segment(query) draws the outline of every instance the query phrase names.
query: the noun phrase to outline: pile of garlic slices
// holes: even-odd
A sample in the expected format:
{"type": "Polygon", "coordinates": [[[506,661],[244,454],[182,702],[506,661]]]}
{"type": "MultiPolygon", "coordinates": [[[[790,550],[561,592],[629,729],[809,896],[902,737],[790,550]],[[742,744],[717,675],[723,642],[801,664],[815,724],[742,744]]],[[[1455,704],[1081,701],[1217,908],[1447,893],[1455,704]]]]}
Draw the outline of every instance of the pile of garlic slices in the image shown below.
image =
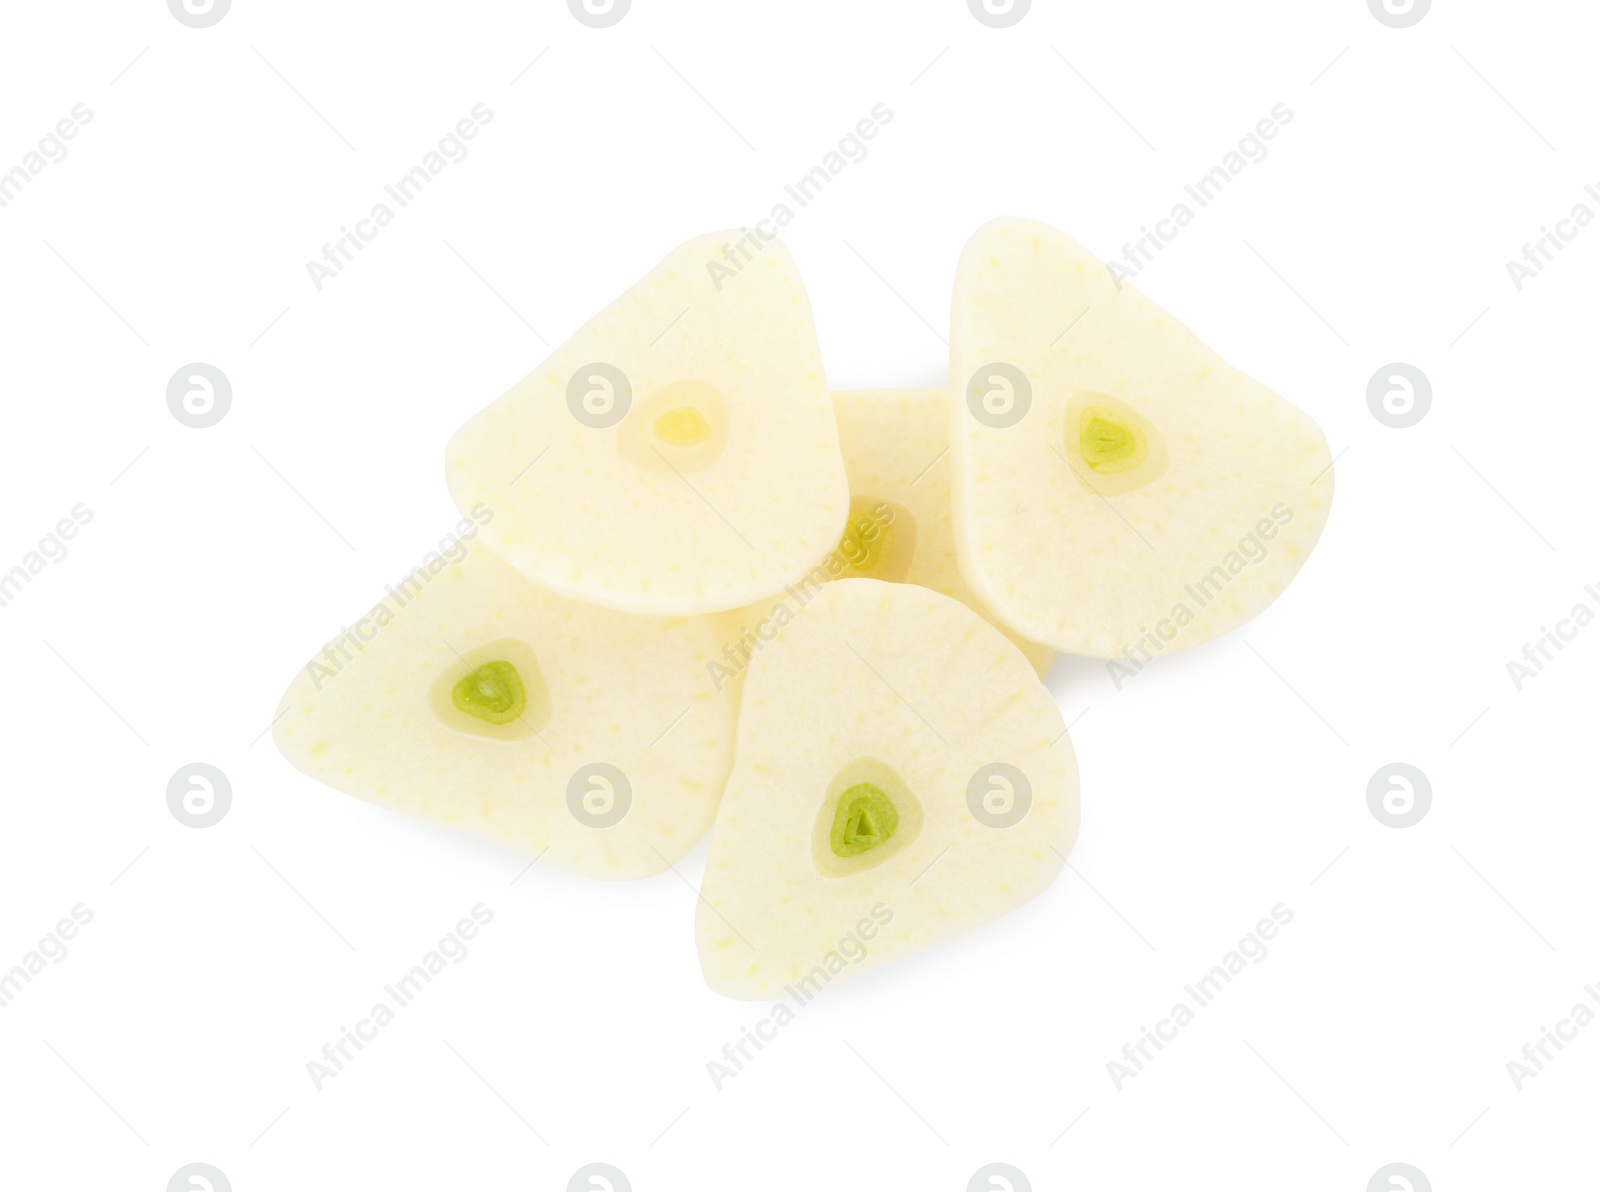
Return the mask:
{"type": "Polygon", "coordinates": [[[1204,642],[1258,614],[1293,577],[1320,535],[1333,489],[1326,440],[1308,416],[1226,363],[1062,232],[1017,218],[982,227],[963,250],[953,290],[949,389],[829,393],[806,295],[789,253],[775,240],[724,251],[737,234],[711,234],[683,245],[452,438],[446,463],[451,494],[476,534],[393,590],[353,648],[326,649],[299,674],[280,707],[275,740],[293,765],[329,786],[601,879],[644,878],[664,871],[712,830],[695,931],[707,983],[728,996],[762,998],[884,961],[1000,915],[1046,889],[1063,867],[1079,823],[1077,768],[1059,710],[1040,680],[1058,651],[1137,663],[1204,642]]]}

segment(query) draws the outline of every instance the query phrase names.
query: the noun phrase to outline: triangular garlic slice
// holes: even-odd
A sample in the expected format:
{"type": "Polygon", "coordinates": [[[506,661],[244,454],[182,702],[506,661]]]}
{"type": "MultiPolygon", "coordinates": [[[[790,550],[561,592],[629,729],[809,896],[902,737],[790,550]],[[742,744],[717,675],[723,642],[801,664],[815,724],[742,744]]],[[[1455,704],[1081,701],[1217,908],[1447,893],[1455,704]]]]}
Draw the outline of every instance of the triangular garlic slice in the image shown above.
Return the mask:
{"type": "Polygon", "coordinates": [[[709,675],[727,630],[720,618],[648,619],[577,603],[533,585],[479,543],[419,568],[302,670],[284,697],[274,729],[278,747],[294,766],[329,786],[394,810],[481,835],[555,866],[601,878],[634,878],[659,873],[693,846],[710,824],[731,760],[738,684],[718,686],[709,675]]]}
{"type": "Polygon", "coordinates": [[[807,999],[838,976],[897,957],[993,918],[1042,892],[1057,876],[1078,832],[1078,784],[1075,760],[1058,709],[1026,660],[999,632],[963,604],[923,587],[868,579],[845,579],[813,588],[752,662],[745,676],[735,763],[714,827],[696,923],[701,964],[710,987],[731,997],[807,999]]]}
{"type": "Polygon", "coordinates": [[[1018,633],[1066,652],[1142,662],[1202,643],[1249,620],[1275,599],[1304,563],[1326,520],[1334,486],[1324,434],[1306,414],[1218,357],[1189,331],[1061,232],[1031,221],[1001,218],[981,228],[966,245],[958,266],[950,321],[956,540],[963,571],[982,601],[1018,633]]]}
{"type": "Polygon", "coordinates": [[[805,291],[787,249],[752,232],[707,235],[684,244],[565,343],[516,386],[460,428],[448,448],[447,472],[451,493],[464,513],[480,503],[495,512],[484,540],[526,576],[563,595],[627,612],[679,615],[729,610],[778,591],[807,572],[834,547],[845,520],[848,497],[830,400],[805,291]]]}

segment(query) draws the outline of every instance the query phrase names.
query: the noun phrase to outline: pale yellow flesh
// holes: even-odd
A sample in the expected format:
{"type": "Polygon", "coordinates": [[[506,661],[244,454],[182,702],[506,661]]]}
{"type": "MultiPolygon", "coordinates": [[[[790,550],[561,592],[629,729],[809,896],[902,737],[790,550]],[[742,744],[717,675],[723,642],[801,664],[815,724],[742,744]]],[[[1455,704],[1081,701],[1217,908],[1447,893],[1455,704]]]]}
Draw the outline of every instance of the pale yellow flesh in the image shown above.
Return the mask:
{"type": "Polygon", "coordinates": [[[1029,641],[1002,624],[986,609],[960,572],[951,521],[950,396],[945,389],[844,391],[832,396],[852,496],[871,502],[885,500],[907,511],[915,521],[914,543],[904,582],[921,585],[959,600],[999,628],[1023,653],[1041,677],[1049,670],[1057,653],[1052,648],[1029,641]]]}
{"type": "Polygon", "coordinates": [[[1103,263],[1058,230],[1010,217],[987,224],[968,242],[958,266],[951,316],[952,452],[956,541],[963,571],[982,602],[1019,634],[1066,652],[1108,658],[1176,653],[1236,627],[1263,610],[1296,575],[1321,533],[1332,497],[1333,477],[1326,439],[1309,416],[1218,357],[1183,326],[1123,281],[1119,290],[1103,263]],[[1155,429],[1153,480],[1124,472],[1081,479],[1065,427],[1070,407],[1117,408],[1120,402],[1155,429]],[[1002,429],[984,425],[969,410],[965,393],[971,376],[997,361],[1019,368],[1032,385],[1032,406],[1019,423],[1002,429]]]}
{"type": "Polygon", "coordinates": [[[777,998],[898,957],[995,917],[1038,894],[1055,879],[1077,834],[1078,813],[1077,765],[1057,707],[1013,644],[962,603],[918,586],[848,578],[821,586],[756,656],[746,676],[735,761],[714,828],[695,926],[703,970],[712,989],[739,998],[777,998]],[[814,850],[831,783],[862,757],[889,766],[917,799],[916,814],[901,813],[902,828],[921,817],[914,838],[894,845],[876,865],[866,853],[842,865],[819,865],[814,850]],[[1016,766],[1029,778],[1033,800],[1026,816],[1007,828],[988,827],[972,817],[967,799],[969,781],[980,769],[998,761],[1016,766]],[[878,920],[865,940],[859,926],[880,907],[878,920]]]}
{"type": "Polygon", "coordinates": [[[728,231],[688,241],[572,337],[515,387],[459,429],[448,450],[447,475],[453,497],[464,512],[481,503],[495,513],[483,536],[490,546],[531,579],[571,598],[634,613],[679,615],[730,610],[780,590],[831,551],[843,525],[849,494],[806,292],[783,244],[728,231]],[[568,385],[598,361],[620,370],[631,390],[631,405],[620,423],[599,428],[582,423],[569,406],[568,385]],[[749,261],[735,251],[736,273],[721,249],[742,239],[749,261]]]}
{"type": "Polygon", "coordinates": [[[637,878],[658,873],[692,847],[711,822],[731,760],[738,684],[717,691],[707,670],[727,633],[719,618],[642,618],[583,605],[538,589],[479,544],[461,561],[418,573],[384,602],[384,616],[371,616],[356,627],[372,640],[313,659],[286,692],[274,732],[279,749],[298,769],[334,788],[418,818],[485,836],[549,865],[601,878],[637,878]],[[456,727],[439,711],[436,690],[453,684],[489,646],[510,639],[527,646],[510,660],[525,670],[531,653],[547,693],[549,714],[541,724],[507,726],[499,737],[456,727]],[[631,806],[619,821],[603,828],[583,824],[569,809],[568,788],[574,774],[596,761],[617,767],[631,787],[631,806]]]}

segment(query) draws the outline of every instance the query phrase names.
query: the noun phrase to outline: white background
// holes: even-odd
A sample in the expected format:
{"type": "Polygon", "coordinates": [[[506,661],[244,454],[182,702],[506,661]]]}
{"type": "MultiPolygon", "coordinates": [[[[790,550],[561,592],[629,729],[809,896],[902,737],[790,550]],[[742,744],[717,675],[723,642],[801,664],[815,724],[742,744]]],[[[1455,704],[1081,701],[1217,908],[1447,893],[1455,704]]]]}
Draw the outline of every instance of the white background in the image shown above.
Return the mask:
{"type": "MultiPolygon", "coordinates": [[[[1505,664],[1600,582],[1593,518],[1595,225],[1519,293],[1504,265],[1598,183],[1590,6],[1443,0],[1414,28],[1388,29],[1360,1],[1036,5],[1010,30],[983,27],[959,0],[756,4],[641,1],[612,29],[584,28],[561,3],[236,3],[214,28],[187,29],[158,0],[7,5],[0,42],[0,169],[10,169],[78,102],[94,119],[0,215],[2,571],[81,501],[94,520],[0,615],[6,813],[0,837],[0,968],[15,964],[78,902],[94,920],[0,1015],[0,1185],[161,1190],[184,1163],[214,1163],[237,1189],[561,1188],[584,1162],[615,1163],[636,1188],[962,1188],[983,1163],[1011,1162],[1038,1188],[1362,1189],[1384,1163],[1411,1162],[1440,1190],[1594,1186],[1599,1023],[1518,1092],[1505,1065],[1600,982],[1595,930],[1594,626],[1518,693],[1505,664]],[[446,436],[684,238],[756,220],[878,102],[894,121],[784,233],[808,286],[833,387],[942,384],[949,287],[961,242],[997,213],[1037,217],[1114,256],[1279,102],[1294,120],[1136,283],[1230,359],[1312,413],[1337,453],[1337,496],[1321,546],[1281,601],[1238,633],[1153,668],[1117,692],[1101,663],[1064,659],[1049,677],[1081,759],[1084,827],[1069,870],[1046,895],[988,928],[832,988],[719,1093],[705,1063],[765,1011],[707,991],[692,946],[693,891],[677,876],[606,886],[522,858],[335,794],[290,769],[262,733],[296,667],[403,575],[456,519],[441,478],[446,436]],[[495,919],[447,973],[319,1094],[304,1066],[478,901],[495,919]],[[1120,1093],[1105,1066],[1280,901],[1295,914],[1272,948],[1120,1093]],[[320,293],[304,267],[480,101],[495,117],[455,164],[320,293]],[[210,361],[232,379],[234,406],[218,426],[189,430],[167,412],[167,379],[189,361],[210,361]],[[1366,408],[1367,380],[1390,361],[1412,362],[1432,380],[1433,408],[1413,429],[1383,427],[1366,408]],[[196,759],[226,771],[234,804],[220,825],[194,831],[167,812],[167,778],[196,759]],[[1420,825],[1396,831],[1367,810],[1368,777],[1396,759],[1427,772],[1434,804],[1420,825]]],[[[678,869],[698,883],[703,844],[678,869]]]]}

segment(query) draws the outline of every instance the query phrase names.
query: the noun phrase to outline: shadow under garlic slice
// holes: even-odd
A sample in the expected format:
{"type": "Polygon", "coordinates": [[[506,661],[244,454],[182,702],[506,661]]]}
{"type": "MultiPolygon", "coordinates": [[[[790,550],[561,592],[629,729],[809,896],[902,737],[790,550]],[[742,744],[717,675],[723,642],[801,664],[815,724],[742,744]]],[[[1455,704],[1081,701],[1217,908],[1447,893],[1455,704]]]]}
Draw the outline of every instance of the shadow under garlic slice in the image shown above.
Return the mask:
{"type": "Polygon", "coordinates": [[[1023,653],[1042,678],[1057,656],[1053,648],[1030,641],[1003,624],[984,604],[960,572],[952,523],[952,475],[949,457],[950,397],[945,389],[841,391],[832,395],[852,498],[851,516],[839,550],[848,558],[852,528],[858,538],[869,532],[874,521],[882,527],[886,559],[876,572],[845,570],[847,574],[918,584],[957,599],[997,626],[1023,653]]]}

